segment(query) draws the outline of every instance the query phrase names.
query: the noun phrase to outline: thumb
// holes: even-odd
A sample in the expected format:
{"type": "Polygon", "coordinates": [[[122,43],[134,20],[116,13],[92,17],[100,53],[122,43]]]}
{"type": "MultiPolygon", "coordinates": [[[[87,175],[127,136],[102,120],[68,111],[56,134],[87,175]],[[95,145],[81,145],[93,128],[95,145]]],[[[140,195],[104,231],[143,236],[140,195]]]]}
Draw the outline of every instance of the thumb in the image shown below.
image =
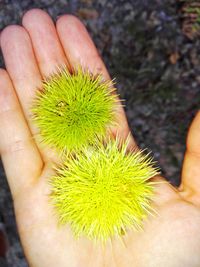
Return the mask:
{"type": "Polygon", "coordinates": [[[186,145],[186,151],[184,159],[183,167],[182,172],[182,181],[180,189],[185,192],[189,193],[190,197],[192,197],[196,195],[200,195],[200,111],[198,111],[190,127],[188,134],[186,145]]]}

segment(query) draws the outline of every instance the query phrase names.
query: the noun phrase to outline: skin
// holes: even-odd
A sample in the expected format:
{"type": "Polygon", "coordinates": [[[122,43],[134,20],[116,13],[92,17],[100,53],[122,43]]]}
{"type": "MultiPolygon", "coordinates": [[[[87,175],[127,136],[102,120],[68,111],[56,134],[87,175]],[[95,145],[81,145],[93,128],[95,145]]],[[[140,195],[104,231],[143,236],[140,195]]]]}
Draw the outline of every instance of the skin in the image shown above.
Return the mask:
{"type": "MultiPolygon", "coordinates": [[[[47,182],[52,173],[52,164],[60,159],[51,151],[35,141],[34,136],[37,132],[31,121],[29,107],[36,90],[41,84],[41,78],[50,75],[58,65],[67,64],[69,68],[79,63],[89,68],[93,73],[100,72],[109,80],[109,75],[94,45],[82,23],[76,18],[70,15],[65,15],[57,19],[56,27],[49,16],[43,10],[35,9],[27,12],[22,18],[22,26],[14,25],[6,27],[0,34],[0,43],[6,67],[0,71],[0,152],[12,194],[19,233],[26,257],[30,266],[35,267],[167,267],[200,267],[200,112],[198,112],[189,130],[187,141],[180,188],[174,188],[166,182],[158,183],[155,190],[154,206],[158,212],[158,216],[150,216],[144,223],[144,230],[140,232],[128,231],[121,241],[114,238],[106,244],[104,248],[84,238],[78,240],[74,239],[69,227],[58,227],[56,217],[49,202],[48,196],[50,189],[47,182]]],[[[113,135],[117,133],[125,138],[129,132],[128,125],[121,106],[118,111],[119,127],[112,130],[113,135]]],[[[162,177],[157,177],[153,180],[164,181],[162,177]]],[[[129,146],[136,146],[133,138],[129,146]]]]}

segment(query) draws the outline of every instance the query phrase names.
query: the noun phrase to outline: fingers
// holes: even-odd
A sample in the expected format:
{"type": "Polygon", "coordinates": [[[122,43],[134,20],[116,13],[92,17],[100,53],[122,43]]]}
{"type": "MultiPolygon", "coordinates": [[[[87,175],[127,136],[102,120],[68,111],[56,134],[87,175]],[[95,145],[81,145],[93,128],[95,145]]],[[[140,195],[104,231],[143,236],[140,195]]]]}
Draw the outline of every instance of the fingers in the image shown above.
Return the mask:
{"type": "MultiPolygon", "coordinates": [[[[30,38],[28,34],[24,28],[16,25],[12,25],[5,28],[2,32],[0,36],[0,43],[6,67],[7,70],[11,78],[18,97],[25,116],[31,130],[33,136],[37,135],[38,131],[35,126],[32,122],[31,109],[33,99],[35,95],[36,90],[41,86],[41,76],[34,54],[32,47],[30,38]]],[[[38,146],[45,160],[49,158],[48,152],[41,148],[41,145],[38,141],[38,146]]]]}
{"type": "Polygon", "coordinates": [[[13,88],[10,78],[5,70],[0,69],[0,151],[3,163],[11,190],[13,196],[17,195],[23,190],[34,183],[41,172],[43,165],[40,155],[34,142],[22,112],[18,101],[13,88]]]}
{"type": "Polygon", "coordinates": [[[185,192],[189,198],[193,198],[196,194],[200,198],[200,110],[195,117],[191,125],[189,130],[187,139],[186,150],[183,167],[182,174],[182,178],[181,191],[185,192]]]}
{"type": "MultiPolygon", "coordinates": [[[[71,15],[65,15],[58,19],[56,26],[58,34],[66,55],[69,62],[70,66],[75,67],[78,65],[88,68],[93,74],[100,73],[103,75],[105,79],[111,79],[104,64],[100,57],[98,52],[87,31],[83,24],[75,17],[71,15]]],[[[119,126],[112,129],[112,133],[117,136],[117,134],[122,138],[126,138],[130,131],[127,122],[122,106],[120,105],[117,111],[117,121],[119,126]]],[[[134,141],[131,140],[133,145],[135,145],[134,141]]]]}
{"type": "Polygon", "coordinates": [[[23,18],[22,23],[24,27],[28,32],[31,38],[32,43],[41,73],[45,76],[47,76],[51,74],[55,71],[57,67],[61,65],[68,64],[62,48],[53,22],[49,15],[43,11],[39,9],[34,9],[29,11],[25,14],[23,18]]]}
{"type": "MultiPolygon", "coordinates": [[[[7,69],[10,75],[19,98],[27,120],[34,136],[38,131],[32,122],[30,111],[35,92],[41,85],[42,76],[48,75],[60,64],[65,64],[66,59],[58,40],[55,28],[52,21],[46,13],[40,10],[33,10],[26,13],[23,19],[23,23],[27,30],[22,27],[16,25],[5,28],[1,34],[0,39],[0,43],[7,69]]],[[[51,160],[55,161],[56,157],[53,152],[43,146],[38,141],[38,145],[45,161],[51,160]]]]}
{"type": "Polygon", "coordinates": [[[28,34],[22,26],[13,25],[5,28],[2,32],[0,36],[0,43],[6,67],[7,70],[12,80],[26,117],[29,121],[30,115],[30,107],[37,88],[41,86],[41,76],[39,72],[32,48],[30,38],[28,34]]]}
{"type": "MultiPolygon", "coordinates": [[[[71,65],[76,65],[81,62],[81,64],[95,71],[103,73],[106,80],[109,76],[105,67],[97,52],[97,51],[86,30],[79,20],[72,16],[64,16],[59,20],[57,24],[59,39],[53,23],[50,17],[44,12],[42,10],[34,9],[26,13],[23,18],[23,28],[19,26],[9,26],[2,32],[0,40],[6,66],[13,82],[22,105],[25,114],[33,133],[35,133],[35,130],[30,119],[30,104],[37,88],[41,86],[41,72],[43,76],[48,76],[57,69],[57,67],[66,63],[68,57],[71,65]],[[65,51],[63,52],[62,45],[65,51]],[[79,36],[78,40],[75,39],[79,36]]],[[[112,130],[113,134],[126,138],[129,132],[128,125],[122,107],[120,106],[117,113],[117,119],[120,126],[112,130]]],[[[39,146],[44,156],[50,153],[43,153],[43,149],[39,146]]]]}

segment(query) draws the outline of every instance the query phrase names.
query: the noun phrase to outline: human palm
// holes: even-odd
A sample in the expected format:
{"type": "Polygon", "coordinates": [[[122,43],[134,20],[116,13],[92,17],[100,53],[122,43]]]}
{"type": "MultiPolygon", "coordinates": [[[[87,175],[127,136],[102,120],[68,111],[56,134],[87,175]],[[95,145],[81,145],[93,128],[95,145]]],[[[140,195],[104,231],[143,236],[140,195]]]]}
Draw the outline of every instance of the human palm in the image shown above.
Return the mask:
{"type": "MultiPolygon", "coordinates": [[[[52,207],[49,203],[49,197],[50,189],[47,181],[53,172],[52,164],[60,159],[52,151],[44,147],[33,138],[38,131],[31,123],[30,104],[37,88],[41,86],[42,77],[48,76],[60,65],[66,64],[69,68],[80,63],[95,73],[102,73],[106,79],[110,78],[86,30],[79,20],[72,16],[66,15],[59,18],[55,27],[49,16],[41,10],[30,10],[23,17],[23,26],[7,26],[0,35],[0,42],[7,70],[0,69],[0,151],[13,198],[18,227],[21,240],[29,265],[35,267],[123,267],[200,267],[200,116],[199,112],[193,122],[188,135],[187,148],[183,167],[181,188],[175,189],[160,177],[153,178],[160,182],[155,185],[155,195],[153,203],[158,215],[149,217],[144,223],[144,231],[136,232],[129,230],[121,239],[113,238],[103,247],[90,241],[85,238],[75,239],[69,227],[58,227],[57,220],[52,207]]],[[[122,107],[118,109],[119,127],[111,130],[113,135],[118,134],[124,139],[128,134],[129,130],[122,107]]],[[[129,146],[136,146],[133,138],[129,146]]]]}

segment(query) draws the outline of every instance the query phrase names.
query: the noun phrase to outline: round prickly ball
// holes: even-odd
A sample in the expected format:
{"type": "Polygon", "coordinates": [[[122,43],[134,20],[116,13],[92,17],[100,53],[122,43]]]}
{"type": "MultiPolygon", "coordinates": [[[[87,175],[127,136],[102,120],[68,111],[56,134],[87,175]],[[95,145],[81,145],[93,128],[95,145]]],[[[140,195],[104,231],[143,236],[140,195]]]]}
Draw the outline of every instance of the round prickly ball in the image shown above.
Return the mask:
{"type": "Polygon", "coordinates": [[[152,159],[147,155],[143,155],[141,151],[127,153],[127,142],[119,148],[119,141],[109,141],[106,145],[100,144],[95,148],[86,148],[74,157],[69,157],[64,165],[56,171],[57,173],[50,181],[52,188],[51,200],[53,201],[59,220],[61,224],[70,224],[75,236],[85,236],[91,239],[105,241],[112,236],[119,236],[126,231],[127,228],[132,228],[136,230],[141,229],[143,220],[148,214],[152,212],[151,201],[153,194],[153,182],[148,181],[148,179],[159,173],[157,169],[153,167],[152,159]]]}
{"type": "Polygon", "coordinates": [[[40,130],[40,134],[43,142],[55,148],[59,151],[75,151],[81,149],[84,145],[93,144],[97,137],[104,137],[107,127],[112,125],[115,120],[114,115],[117,96],[113,93],[112,82],[108,81],[103,81],[100,75],[95,76],[90,73],[79,68],[78,70],[71,74],[66,70],[61,70],[43,82],[43,86],[42,90],[39,90],[33,104],[32,110],[33,112],[33,119],[40,130]]]}

